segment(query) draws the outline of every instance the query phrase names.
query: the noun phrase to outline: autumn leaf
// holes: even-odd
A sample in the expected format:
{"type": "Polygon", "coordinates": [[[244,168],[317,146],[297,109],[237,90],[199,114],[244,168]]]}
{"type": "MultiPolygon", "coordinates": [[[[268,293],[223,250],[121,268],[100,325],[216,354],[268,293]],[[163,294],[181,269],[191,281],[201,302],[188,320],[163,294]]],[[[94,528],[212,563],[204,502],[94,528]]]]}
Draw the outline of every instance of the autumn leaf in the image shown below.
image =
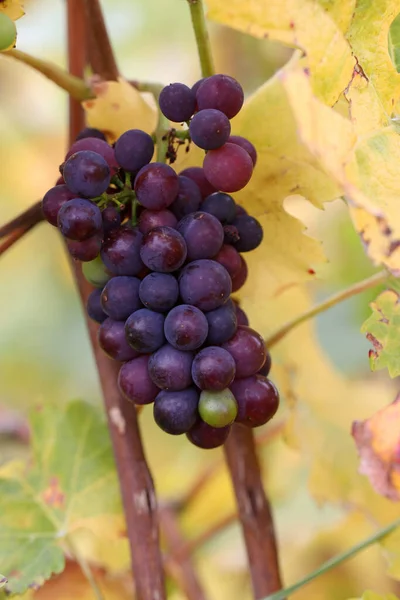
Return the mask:
{"type": "Polygon", "coordinates": [[[400,72],[400,13],[394,20],[391,25],[389,30],[388,41],[388,46],[389,54],[393,64],[398,72],[400,72]]]}
{"type": "Polygon", "coordinates": [[[0,12],[4,13],[14,21],[22,17],[25,13],[23,8],[24,4],[22,0],[2,0],[0,4],[0,12]]]}
{"type": "Polygon", "coordinates": [[[376,593],[372,591],[366,591],[361,598],[354,598],[349,600],[398,600],[398,597],[393,594],[382,594],[376,593]]]}
{"type": "Polygon", "coordinates": [[[102,518],[121,512],[115,469],[107,429],[98,409],[80,401],[75,401],[63,408],[59,406],[46,406],[32,413],[32,463],[5,465],[0,471],[0,562],[8,580],[7,589],[14,593],[22,593],[29,587],[39,586],[54,573],[60,573],[64,568],[65,562],[63,545],[69,536],[87,527],[96,534],[102,534],[102,518]]]}

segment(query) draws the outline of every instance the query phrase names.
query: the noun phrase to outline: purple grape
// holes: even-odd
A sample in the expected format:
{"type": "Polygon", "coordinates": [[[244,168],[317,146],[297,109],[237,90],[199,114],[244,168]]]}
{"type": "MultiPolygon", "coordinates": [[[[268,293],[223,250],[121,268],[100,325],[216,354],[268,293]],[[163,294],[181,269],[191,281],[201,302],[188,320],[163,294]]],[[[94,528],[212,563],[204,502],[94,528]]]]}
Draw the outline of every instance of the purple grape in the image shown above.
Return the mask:
{"type": "Polygon", "coordinates": [[[235,226],[231,224],[228,224],[223,226],[224,232],[224,244],[229,245],[233,244],[239,240],[239,234],[235,226]]]}
{"type": "Polygon", "coordinates": [[[228,142],[235,144],[241,147],[248,152],[253,163],[253,166],[255,166],[257,161],[257,152],[254,146],[250,141],[243,137],[234,135],[229,137],[228,142]]]}
{"type": "Polygon", "coordinates": [[[230,340],[221,346],[232,355],[236,364],[236,378],[245,378],[256,374],[263,365],[266,359],[266,349],[262,336],[249,327],[242,326],[238,326],[236,333],[230,340]]]}
{"type": "Polygon", "coordinates": [[[106,138],[104,134],[99,130],[95,128],[86,127],[78,134],[75,141],[78,141],[82,139],[89,138],[97,138],[106,141],[106,138]]]}
{"type": "Polygon", "coordinates": [[[182,235],[186,243],[188,260],[205,259],[212,258],[218,253],[222,246],[224,238],[224,232],[221,224],[214,216],[204,212],[196,212],[190,214],[185,217],[178,223],[177,228],[178,232],[182,235]]]}
{"type": "Polygon", "coordinates": [[[200,351],[194,358],[192,366],[192,377],[195,384],[202,390],[217,391],[221,391],[228,387],[234,379],[236,371],[235,360],[229,352],[220,347],[214,346],[210,346],[200,351]]]}
{"type": "Polygon", "coordinates": [[[123,395],[130,401],[138,405],[143,405],[152,403],[160,391],[151,380],[148,371],[149,356],[139,356],[125,363],[120,369],[118,377],[118,386],[123,395]]]}
{"type": "Polygon", "coordinates": [[[102,298],[102,307],[105,313],[114,320],[120,321],[124,321],[135,311],[142,307],[139,296],[139,291],[140,281],[137,277],[122,276],[118,276],[109,280],[103,289],[102,298]]]}
{"type": "Polygon", "coordinates": [[[199,392],[193,387],[178,391],[161,391],[156,397],[153,410],[154,419],[158,426],[164,431],[172,435],[179,435],[188,432],[196,422],[198,415],[198,410],[199,392]]]}
{"type": "Polygon", "coordinates": [[[192,385],[191,369],[193,358],[193,353],[180,351],[174,348],[170,345],[166,344],[151,356],[149,362],[149,373],[152,380],[159,388],[171,391],[180,391],[192,385]]]}
{"type": "Polygon", "coordinates": [[[140,255],[140,248],[143,236],[138,229],[127,226],[122,228],[116,229],[111,231],[107,239],[104,241],[101,256],[104,263],[111,273],[118,275],[127,275],[136,276],[141,272],[143,265],[140,255]]]}
{"type": "Polygon", "coordinates": [[[190,123],[189,130],[192,141],[199,147],[205,150],[213,150],[219,148],[225,144],[230,136],[231,128],[229,120],[223,112],[213,109],[208,109],[204,110],[200,110],[192,119],[190,123]]]}
{"type": "Polygon", "coordinates": [[[226,143],[220,148],[208,151],[204,159],[203,164],[204,172],[206,177],[215,188],[225,192],[235,192],[240,190],[245,187],[251,178],[253,170],[253,164],[249,155],[244,149],[237,145],[230,143],[226,143]]]}
{"type": "Polygon", "coordinates": [[[73,143],[66,156],[66,161],[75,153],[83,151],[90,151],[99,154],[105,160],[109,167],[111,175],[114,175],[119,170],[119,166],[116,160],[114,150],[107,142],[96,137],[87,137],[73,143]]]}
{"type": "Polygon", "coordinates": [[[114,205],[110,205],[105,207],[102,211],[102,215],[103,229],[106,235],[110,233],[110,231],[119,227],[121,223],[121,215],[117,209],[114,205]]]}
{"type": "Polygon", "coordinates": [[[119,321],[115,321],[108,317],[100,326],[98,333],[98,341],[100,346],[109,357],[117,361],[128,361],[138,357],[139,355],[128,343],[125,336],[124,323],[119,321]]]}
{"type": "Polygon", "coordinates": [[[93,203],[88,200],[79,198],[75,198],[63,204],[59,211],[57,220],[60,231],[67,239],[80,241],[85,240],[99,233],[102,229],[102,218],[100,209],[93,203]]]}
{"type": "Polygon", "coordinates": [[[179,288],[177,280],[173,275],[161,273],[150,273],[141,282],[139,290],[139,295],[142,303],[148,308],[157,312],[166,312],[175,306],[179,296],[179,288]]]}
{"type": "Polygon", "coordinates": [[[153,210],[160,210],[168,207],[177,197],[179,190],[179,182],[178,177],[174,170],[168,165],[161,163],[155,162],[143,167],[136,176],[134,183],[134,188],[139,202],[146,208],[153,210]]]}
{"type": "Polygon", "coordinates": [[[213,449],[223,445],[227,439],[231,430],[231,426],[219,428],[212,427],[199,418],[195,424],[187,434],[187,437],[190,442],[196,446],[203,449],[213,449]]]}
{"type": "Polygon", "coordinates": [[[200,85],[204,82],[206,78],[202,78],[196,82],[191,88],[192,91],[196,96],[197,92],[197,91],[200,85]]]}
{"type": "Polygon", "coordinates": [[[140,353],[151,353],[156,351],[165,343],[164,328],[164,316],[146,308],[142,308],[130,315],[125,324],[125,332],[126,338],[130,346],[140,353]]]}
{"type": "Polygon", "coordinates": [[[236,216],[247,215],[248,213],[244,207],[240,205],[236,204],[236,216]]]}
{"type": "Polygon", "coordinates": [[[164,328],[165,336],[168,342],[175,348],[186,351],[191,351],[200,347],[204,342],[207,337],[208,331],[208,325],[206,317],[203,312],[193,306],[184,304],[174,307],[168,314],[165,320],[164,328]]]}
{"type": "Polygon", "coordinates": [[[214,310],[225,303],[229,298],[231,291],[231,279],[225,268],[215,261],[203,259],[194,261],[187,265],[182,271],[179,278],[180,295],[184,303],[193,305],[201,310],[206,311],[214,310]]]}
{"type": "Polygon", "coordinates": [[[80,196],[88,198],[94,198],[103,194],[109,186],[111,178],[109,166],[103,157],[96,153],[91,151],[81,151],[74,154],[64,163],[63,174],[66,184],[71,191],[80,196]]]}
{"type": "Polygon", "coordinates": [[[237,318],[235,308],[231,299],[229,299],[224,305],[214,310],[208,312],[205,314],[208,324],[208,335],[206,341],[208,345],[218,346],[226,342],[232,338],[236,331],[237,327],[237,318]]]}
{"type": "Polygon", "coordinates": [[[211,214],[219,220],[223,225],[232,223],[236,216],[236,206],[235,202],[231,196],[222,192],[215,192],[206,198],[205,198],[201,205],[200,210],[211,214]]]}
{"type": "Polygon", "coordinates": [[[260,375],[254,375],[244,379],[237,379],[231,384],[230,388],[236,399],[238,406],[238,412],[236,421],[250,427],[256,427],[266,424],[275,414],[279,406],[279,395],[277,390],[271,381],[260,375]]]}
{"type": "Polygon", "coordinates": [[[114,147],[115,157],[119,165],[126,171],[136,173],[151,161],[154,151],[154,144],[150,135],[143,131],[136,129],[132,129],[123,133],[117,140],[114,147]]]}
{"type": "Polygon", "coordinates": [[[154,271],[167,273],[175,271],[183,265],[187,255],[187,250],[184,238],[178,231],[169,227],[156,227],[148,232],[143,238],[142,244],[140,250],[140,255],[143,262],[148,268],[154,271]]]}
{"type": "Polygon", "coordinates": [[[212,258],[217,262],[223,266],[228,272],[231,278],[236,277],[240,272],[242,267],[242,263],[240,255],[234,247],[228,244],[224,244],[218,253],[212,258]]]}
{"type": "Polygon", "coordinates": [[[206,178],[204,172],[203,168],[199,167],[189,167],[180,172],[180,176],[184,176],[190,179],[195,182],[198,187],[203,198],[205,198],[211,194],[217,191],[206,178]]]}
{"type": "Polygon", "coordinates": [[[88,298],[86,306],[87,313],[89,317],[94,321],[100,324],[108,318],[108,315],[104,313],[101,304],[101,296],[102,290],[99,288],[95,288],[91,293],[88,298]]]}
{"type": "Polygon", "coordinates": [[[197,185],[193,180],[188,177],[180,175],[179,178],[179,192],[177,197],[170,207],[170,209],[174,214],[178,220],[191,213],[197,211],[200,205],[202,198],[199,187],[197,185]]]}
{"type": "Polygon", "coordinates": [[[70,254],[74,259],[79,260],[83,262],[89,262],[95,259],[99,254],[101,249],[102,243],[102,235],[96,235],[92,237],[82,241],[71,240],[67,239],[66,240],[67,247],[70,254]]]}
{"type": "Polygon", "coordinates": [[[198,88],[196,94],[197,105],[199,111],[206,109],[216,109],[222,111],[231,120],[240,110],[244,101],[244,94],[241,85],[233,78],[227,75],[217,74],[207,78],[198,88]]]}
{"type": "Polygon", "coordinates": [[[234,243],[234,247],[240,252],[247,252],[256,249],[261,244],[263,237],[263,230],[261,224],[253,217],[246,215],[235,217],[233,224],[239,232],[239,240],[234,243]]]}
{"type": "Polygon", "coordinates": [[[266,351],[266,360],[263,366],[259,369],[258,374],[263,376],[266,377],[268,376],[271,369],[272,363],[271,356],[267,348],[266,351]]]}
{"type": "Polygon", "coordinates": [[[235,276],[231,278],[232,280],[232,292],[235,292],[242,288],[242,287],[246,281],[247,280],[248,272],[247,264],[243,258],[244,257],[240,257],[241,259],[241,266],[240,270],[235,276]]]}
{"type": "Polygon", "coordinates": [[[75,194],[72,193],[65,184],[58,184],[49,190],[42,199],[42,212],[46,220],[53,226],[57,226],[57,219],[60,208],[67,202],[75,198],[75,194]]]}
{"type": "Polygon", "coordinates": [[[196,95],[189,87],[181,83],[173,83],[163,88],[159,97],[159,106],[161,111],[167,119],[176,123],[181,122],[188,121],[195,111],[196,105],[196,95]]]}
{"type": "Polygon", "coordinates": [[[235,308],[237,319],[237,321],[238,325],[249,326],[249,320],[245,312],[241,308],[239,304],[236,300],[233,300],[233,301],[235,308]]]}
{"type": "Polygon", "coordinates": [[[142,234],[146,234],[152,229],[159,227],[165,226],[173,228],[177,228],[176,227],[178,221],[174,214],[170,210],[166,209],[158,211],[146,209],[140,214],[139,222],[138,226],[142,234]]]}

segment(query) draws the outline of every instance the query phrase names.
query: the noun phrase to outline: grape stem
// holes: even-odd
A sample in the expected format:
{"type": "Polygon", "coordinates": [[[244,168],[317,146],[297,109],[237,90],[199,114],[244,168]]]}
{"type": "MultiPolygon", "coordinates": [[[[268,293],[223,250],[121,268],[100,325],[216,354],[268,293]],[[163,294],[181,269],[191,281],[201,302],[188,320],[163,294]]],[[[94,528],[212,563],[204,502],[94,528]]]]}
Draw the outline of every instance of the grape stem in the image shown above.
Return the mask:
{"type": "Polygon", "coordinates": [[[324,312],[343,301],[367,290],[383,283],[388,279],[389,275],[386,271],[381,271],[368,278],[360,281],[345,289],[331,296],[325,300],[286,323],[278,330],[264,341],[269,350],[280,341],[290,332],[298,326],[310,319],[324,312]]]}
{"type": "Polygon", "coordinates": [[[188,0],[191,16],[193,28],[196,40],[199,57],[201,67],[202,77],[210,77],[214,72],[214,67],[210,44],[210,41],[205,18],[203,2],[202,0],[188,0]]]}

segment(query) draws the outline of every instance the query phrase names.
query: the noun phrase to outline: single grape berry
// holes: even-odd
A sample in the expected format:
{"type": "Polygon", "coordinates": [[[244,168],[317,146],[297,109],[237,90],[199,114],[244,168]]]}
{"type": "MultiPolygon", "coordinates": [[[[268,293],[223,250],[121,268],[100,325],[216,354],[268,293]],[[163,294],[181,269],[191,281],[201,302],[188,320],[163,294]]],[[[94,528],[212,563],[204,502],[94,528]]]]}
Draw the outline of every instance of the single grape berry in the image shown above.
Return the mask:
{"type": "Polygon", "coordinates": [[[126,338],[130,346],[134,348],[137,352],[144,353],[150,353],[155,351],[161,347],[165,342],[164,329],[164,317],[161,313],[156,313],[148,309],[144,308],[136,311],[130,315],[125,324],[125,332],[126,338]]]}
{"type": "Polygon", "coordinates": [[[136,173],[151,161],[154,151],[154,144],[150,135],[143,131],[136,129],[132,129],[123,133],[116,141],[114,149],[117,162],[124,170],[132,173],[136,173]]]}
{"type": "Polygon", "coordinates": [[[99,196],[106,191],[110,183],[111,178],[110,169],[104,158],[97,153],[92,151],[81,151],[75,153],[65,162],[63,170],[63,176],[67,186],[71,191],[80,196],[87,198],[94,198],[99,196]]]}
{"type": "Polygon", "coordinates": [[[239,240],[234,243],[234,247],[240,252],[247,252],[256,249],[261,244],[263,237],[263,230],[261,225],[257,219],[248,215],[242,215],[236,217],[233,223],[239,234],[239,240]]]}
{"type": "Polygon", "coordinates": [[[143,238],[140,250],[140,256],[144,264],[150,269],[154,271],[167,273],[175,271],[183,265],[187,255],[187,250],[185,240],[179,232],[169,227],[156,227],[148,232],[143,238]]]}
{"type": "Polygon", "coordinates": [[[147,233],[152,229],[156,227],[160,227],[165,226],[173,228],[177,228],[176,227],[178,220],[171,210],[166,209],[157,211],[153,210],[146,209],[141,212],[138,225],[140,231],[143,235],[147,233]]]}
{"type": "Polygon", "coordinates": [[[47,191],[43,198],[41,207],[44,218],[53,226],[57,226],[57,219],[60,208],[67,202],[75,198],[75,194],[72,193],[65,184],[57,184],[56,186],[47,191]]]}
{"type": "Polygon", "coordinates": [[[161,112],[171,121],[176,122],[181,122],[188,121],[195,111],[196,105],[196,95],[189,87],[181,83],[173,83],[163,88],[159,97],[159,104],[161,112]]]}
{"type": "Polygon", "coordinates": [[[240,256],[237,250],[233,246],[228,244],[224,244],[221,248],[219,252],[212,258],[217,262],[223,266],[227,270],[229,274],[232,279],[238,275],[241,270],[242,266],[242,261],[240,256]]]}
{"type": "Polygon", "coordinates": [[[108,317],[100,326],[98,333],[98,339],[99,345],[108,356],[114,360],[124,362],[138,357],[139,355],[128,343],[125,337],[124,323],[119,321],[115,321],[108,317]]]}
{"type": "Polygon", "coordinates": [[[234,300],[233,300],[235,308],[237,319],[237,321],[238,325],[249,326],[249,320],[245,312],[240,306],[238,302],[234,300]]]}
{"type": "Polygon", "coordinates": [[[124,321],[135,311],[142,307],[142,304],[139,297],[139,291],[140,281],[137,277],[122,276],[118,276],[111,279],[105,286],[102,293],[101,301],[104,312],[113,319],[119,321],[124,321]]]}
{"type": "Polygon", "coordinates": [[[139,294],[141,302],[148,308],[157,312],[166,312],[175,306],[177,302],[179,294],[179,286],[177,280],[173,275],[162,273],[149,273],[142,281],[139,288],[139,294]]]}
{"type": "Polygon", "coordinates": [[[193,386],[180,391],[160,391],[156,398],[153,409],[154,420],[163,431],[172,435],[180,435],[188,432],[194,425],[198,417],[198,411],[199,393],[193,386]]]}
{"type": "Polygon", "coordinates": [[[149,373],[152,380],[159,388],[171,391],[177,391],[182,390],[192,385],[191,369],[193,358],[193,353],[181,351],[174,348],[171,345],[167,344],[151,355],[149,362],[149,373]]]}
{"type": "Polygon", "coordinates": [[[128,275],[135,276],[139,274],[143,267],[143,263],[140,257],[140,249],[143,237],[137,228],[132,228],[127,226],[122,228],[112,230],[104,242],[101,252],[102,259],[109,271],[116,275],[128,275]]]}
{"type": "Polygon", "coordinates": [[[192,92],[193,91],[195,95],[196,94],[199,87],[203,82],[207,78],[201,78],[201,79],[195,82],[191,88],[192,92]]]}
{"type": "Polygon", "coordinates": [[[231,278],[232,282],[232,292],[235,292],[242,288],[242,287],[246,281],[248,276],[248,271],[247,264],[243,258],[244,257],[240,256],[241,261],[241,265],[240,269],[236,275],[231,278]]]}
{"type": "Polygon", "coordinates": [[[201,391],[198,407],[199,414],[202,420],[209,425],[217,428],[229,426],[233,423],[237,415],[238,409],[237,402],[232,392],[228,388],[221,391],[201,391]]]}
{"type": "Polygon", "coordinates": [[[220,110],[231,120],[240,110],[244,101],[244,94],[241,85],[233,78],[227,75],[220,74],[216,74],[205,79],[198,88],[196,94],[197,105],[199,111],[210,108],[220,110]]]}
{"type": "Polygon", "coordinates": [[[213,310],[224,304],[229,298],[231,291],[231,280],[228,273],[223,266],[212,260],[203,259],[194,261],[185,266],[182,271],[179,278],[180,295],[183,301],[187,304],[191,304],[204,311],[208,311],[213,310]]]}
{"type": "Polygon", "coordinates": [[[99,254],[101,249],[102,243],[102,236],[99,234],[92,237],[82,241],[70,240],[66,239],[66,242],[69,253],[74,259],[79,260],[83,262],[88,262],[94,260],[99,254]]]}
{"type": "Polygon", "coordinates": [[[183,237],[185,241],[187,249],[187,257],[189,260],[206,259],[214,257],[219,251],[222,246],[224,238],[224,232],[221,224],[214,216],[204,212],[196,212],[188,215],[181,220],[177,226],[177,230],[183,237]]]}
{"type": "Polygon", "coordinates": [[[263,339],[259,333],[249,327],[242,326],[238,326],[236,333],[231,339],[221,346],[233,356],[236,364],[236,378],[245,378],[250,376],[256,374],[263,365],[266,359],[266,349],[263,339]]]}
{"type": "Polygon", "coordinates": [[[204,173],[204,169],[201,167],[189,167],[180,172],[180,176],[183,176],[188,178],[195,182],[199,189],[203,199],[213,193],[217,191],[211,184],[207,179],[204,173]]]}
{"type": "Polygon", "coordinates": [[[279,406],[279,395],[277,390],[273,383],[265,377],[260,375],[256,375],[243,379],[237,379],[231,384],[230,388],[237,401],[238,407],[237,422],[241,423],[250,427],[256,427],[266,424],[275,414],[279,406]]]}
{"type": "Polygon", "coordinates": [[[262,375],[266,378],[268,376],[271,369],[272,363],[271,356],[267,348],[266,351],[266,360],[263,366],[259,369],[258,374],[262,375]]]}
{"type": "Polygon", "coordinates": [[[250,141],[243,137],[234,135],[228,138],[228,142],[235,144],[241,147],[248,152],[252,160],[254,166],[256,165],[257,159],[257,152],[254,146],[250,141]]]}
{"type": "Polygon", "coordinates": [[[118,377],[118,386],[123,395],[130,401],[138,405],[143,405],[152,403],[155,399],[160,390],[157,387],[151,380],[148,371],[149,356],[139,356],[122,365],[118,377]]]}
{"type": "Polygon", "coordinates": [[[85,262],[82,266],[82,271],[84,276],[89,283],[94,286],[103,288],[103,287],[112,276],[112,275],[103,262],[100,256],[97,256],[93,261],[85,262]]]}
{"type": "Polygon", "coordinates": [[[233,222],[236,216],[236,205],[234,199],[228,194],[221,192],[215,192],[204,199],[201,205],[200,210],[211,214],[219,220],[223,225],[228,224],[233,222]]]}
{"type": "Polygon", "coordinates": [[[97,138],[106,141],[106,138],[104,134],[99,130],[95,128],[86,127],[78,134],[75,141],[78,141],[85,138],[97,138]]]}
{"type": "Polygon", "coordinates": [[[75,198],[63,204],[58,213],[57,222],[61,233],[68,239],[81,241],[89,238],[99,233],[102,229],[102,218],[100,209],[93,203],[88,200],[79,198],[75,198]]]}
{"type": "Polygon", "coordinates": [[[2,12],[0,14],[0,51],[4,51],[9,49],[14,46],[16,40],[17,34],[17,30],[14,22],[9,16],[2,12]]]}
{"type": "Polygon", "coordinates": [[[198,112],[192,119],[190,123],[189,130],[192,141],[199,147],[205,150],[213,150],[219,148],[225,144],[230,136],[231,126],[228,118],[223,112],[213,109],[206,109],[198,112]]]}
{"type": "Polygon", "coordinates": [[[100,324],[108,318],[108,316],[103,310],[101,304],[101,298],[102,288],[97,288],[92,291],[87,300],[86,309],[89,317],[94,321],[100,324]]]}
{"type": "Polygon", "coordinates": [[[66,156],[65,160],[67,160],[74,154],[81,151],[91,151],[96,153],[103,157],[110,169],[111,176],[112,175],[116,174],[119,169],[118,163],[116,159],[114,149],[105,141],[96,137],[87,137],[73,143],[66,156]]]}
{"type": "Polygon", "coordinates": [[[237,145],[231,143],[227,143],[220,148],[207,152],[203,164],[204,172],[206,177],[214,187],[224,192],[235,192],[245,187],[251,178],[253,169],[253,164],[249,155],[244,149],[237,145]]]}
{"type": "Polygon", "coordinates": [[[216,391],[221,391],[228,387],[234,379],[236,371],[235,361],[230,353],[220,347],[214,346],[210,346],[200,351],[194,358],[192,366],[192,378],[195,383],[201,390],[216,391]]]}
{"type": "Polygon", "coordinates": [[[111,230],[119,228],[121,221],[121,214],[114,205],[110,205],[105,207],[102,211],[102,215],[103,229],[105,235],[109,234],[111,230]]]}
{"type": "Polygon", "coordinates": [[[177,197],[179,190],[179,182],[178,177],[174,170],[170,166],[163,163],[154,162],[143,167],[136,176],[134,183],[134,188],[139,202],[146,208],[153,210],[160,210],[169,207],[177,197]]]}
{"type": "Polygon", "coordinates": [[[171,210],[178,220],[189,214],[198,210],[203,197],[198,186],[191,178],[180,175],[179,178],[179,192],[177,197],[170,207],[171,210]]]}
{"type": "Polygon", "coordinates": [[[208,324],[208,335],[206,340],[207,344],[214,346],[218,346],[226,342],[233,337],[236,331],[238,322],[235,308],[231,299],[229,299],[224,305],[214,310],[208,312],[205,314],[208,324]]]}
{"type": "Polygon", "coordinates": [[[165,320],[164,329],[166,339],[173,347],[180,350],[189,351],[199,348],[204,342],[208,333],[208,325],[206,317],[203,312],[193,306],[184,304],[174,307],[168,314],[165,320]]]}
{"type": "Polygon", "coordinates": [[[202,449],[213,449],[222,446],[228,438],[232,426],[228,426],[219,428],[212,427],[199,418],[189,432],[186,434],[189,441],[194,445],[202,449]]]}

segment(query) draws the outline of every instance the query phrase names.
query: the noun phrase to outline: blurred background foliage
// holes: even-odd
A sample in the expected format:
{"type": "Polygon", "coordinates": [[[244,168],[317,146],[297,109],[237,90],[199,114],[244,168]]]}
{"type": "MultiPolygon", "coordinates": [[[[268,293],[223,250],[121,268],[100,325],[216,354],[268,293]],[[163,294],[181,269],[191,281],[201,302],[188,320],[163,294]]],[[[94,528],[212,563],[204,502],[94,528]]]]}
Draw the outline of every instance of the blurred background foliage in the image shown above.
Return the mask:
{"type": "MultiPolygon", "coordinates": [[[[0,333],[0,463],[27,452],[25,445],[7,435],[7,431],[22,420],[30,406],[48,402],[62,403],[77,397],[101,405],[100,389],[78,299],[58,232],[43,223],[1,258],[0,333]]],[[[67,142],[67,96],[39,74],[3,55],[0,59],[0,131],[2,142],[0,146],[0,218],[3,223],[43,195],[57,178],[67,142]]],[[[284,579],[289,584],[317,566],[324,560],[356,542],[369,532],[363,518],[347,514],[344,507],[318,506],[307,491],[307,474],[300,455],[277,439],[261,449],[266,485],[273,503],[284,579]]],[[[103,6],[121,70],[127,79],[194,83],[200,76],[197,54],[185,0],[104,0],[103,6]]],[[[329,263],[319,270],[322,280],[310,286],[316,301],[374,272],[354,231],[343,203],[339,199],[321,212],[305,203],[288,203],[287,209],[306,221],[311,235],[323,240],[329,263]]],[[[368,344],[358,330],[369,313],[368,304],[377,294],[376,289],[343,303],[316,319],[319,340],[335,365],[351,378],[386,378],[386,374],[370,374],[368,363],[368,344]]],[[[179,496],[205,467],[220,457],[221,451],[203,452],[190,446],[185,439],[167,437],[155,427],[150,409],[140,415],[144,441],[160,498],[179,496]]],[[[291,51],[275,43],[260,41],[219,26],[210,26],[218,73],[225,72],[240,80],[248,96],[286,62],[291,51]]],[[[239,527],[235,523],[217,536],[196,553],[196,562],[212,600],[244,600],[251,597],[239,527]]],[[[372,548],[309,586],[295,597],[299,600],[338,599],[361,595],[366,586],[383,592],[396,591],[396,584],[386,577],[384,560],[377,548],[372,548]]],[[[65,5],[61,0],[27,0],[25,17],[18,22],[18,48],[66,66],[65,5]]],[[[181,521],[188,536],[195,536],[235,509],[228,476],[222,466],[191,505],[181,521]]],[[[38,597],[55,597],[46,586],[38,597]]],[[[171,598],[181,598],[180,592],[171,586],[171,598]]],[[[71,591],[56,598],[77,598],[71,591]]],[[[118,590],[109,598],[119,598],[118,590]]]]}

